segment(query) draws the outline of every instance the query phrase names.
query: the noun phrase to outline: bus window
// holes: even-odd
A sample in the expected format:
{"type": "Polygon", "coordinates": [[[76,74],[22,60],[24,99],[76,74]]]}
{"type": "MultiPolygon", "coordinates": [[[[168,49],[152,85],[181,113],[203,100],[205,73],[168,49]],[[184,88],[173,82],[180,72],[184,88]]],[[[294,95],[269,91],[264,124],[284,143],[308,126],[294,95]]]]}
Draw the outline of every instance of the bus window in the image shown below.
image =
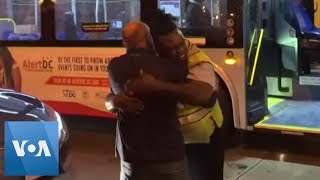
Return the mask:
{"type": "MultiPolygon", "coordinates": [[[[237,28],[236,20],[239,13],[233,10],[235,9],[238,10],[241,5],[241,1],[227,0],[162,0],[158,0],[158,7],[163,10],[167,13],[171,14],[178,19],[177,24],[183,32],[187,37],[201,37],[205,38],[206,46],[217,47],[234,47],[238,45],[241,47],[242,45],[241,39],[235,39],[235,34],[240,33],[236,31],[243,28],[237,28]],[[232,19],[231,23],[227,24],[227,20],[231,18],[232,19]],[[233,4],[239,4],[237,8],[232,8],[232,6],[237,6],[233,4]]],[[[241,25],[240,21],[237,25],[241,25]]]]}
{"type": "Polygon", "coordinates": [[[159,0],[159,8],[164,9],[166,13],[170,13],[178,18],[180,28],[184,28],[187,27],[191,28],[208,27],[220,27],[225,25],[220,23],[225,19],[227,12],[227,7],[225,1],[213,0],[189,0],[185,1],[177,0],[159,0]]]}
{"type": "Polygon", "coordinates": [[[122,40],[121,32],[122,28],[131,20],[140,20],[140,0],[116,0],[112,1],[106,0],[57,0],[55,5],[56,37],[59,40],[122,40]],[[89,31],[83,28],[90,23],[92,29],[89,31]]]}
{"type": "Polygon", "coordinates": [[[0,1],[0,40],[6,40],[10,41],[17,40],[36,40],[40,39],[40,28],[41,30],[40,21],[40,6],[38,1],[30,0],[8,0],[4,1],[0,1]]]}

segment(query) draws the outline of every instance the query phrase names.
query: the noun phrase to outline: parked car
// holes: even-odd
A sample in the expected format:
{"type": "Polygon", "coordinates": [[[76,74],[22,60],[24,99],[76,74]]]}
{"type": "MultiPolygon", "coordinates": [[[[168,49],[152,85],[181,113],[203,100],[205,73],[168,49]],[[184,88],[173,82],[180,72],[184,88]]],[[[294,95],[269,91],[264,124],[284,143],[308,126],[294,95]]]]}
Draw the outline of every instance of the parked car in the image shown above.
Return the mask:
{"type": "Polygon", "coordinates": [[[70,163],[69,150],[69,142],[70,144],[69,136],[69,132],[66,124],[58,113],[52,108],[35,97],[8,89],[0,89],[0,163],[0,179],[4,179],[3,174],[4,166],[3,168],[4,154],[4,121],[57,121],[59,129],[59,166],[60,173],[64,173],[68,168],[70,163]]]}

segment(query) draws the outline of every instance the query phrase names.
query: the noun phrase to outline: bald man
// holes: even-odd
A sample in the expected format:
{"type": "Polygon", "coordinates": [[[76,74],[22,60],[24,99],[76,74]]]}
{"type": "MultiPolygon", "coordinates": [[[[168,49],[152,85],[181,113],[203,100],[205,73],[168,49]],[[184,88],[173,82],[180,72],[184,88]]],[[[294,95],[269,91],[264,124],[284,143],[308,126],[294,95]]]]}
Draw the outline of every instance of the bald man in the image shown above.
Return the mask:
{"type": "MultiPolygon", "coordinates": [[[[140,91],[134,91],[135,95],[139,97],[143,102],[144,106],[139,114],[119,110],[116,133],[116,149],[121,161],[121,171],[120,180],[187,180],[188,176],[186,171],[185,154],[183,138],[180,131],[180,126],[177,117],[176,109],[177,105],[177,98],[171,95],[164,93],[159,93],[153,90],[147,91],[140,89],[140,91]]],[[[108,66],[108,71],[111,89],[114,94],[126,94],[126,82],[140,75],[141,70],[152,75],[160,80],[173,83],[183,83],[188,72],[187,67],[179,62],[166,60],[156,56],[154,49],[153,43],[148,26],[141,22],[130,22],[123,30],[123,43],[127,49],[127,53],[112,60],[108,66]]]]}

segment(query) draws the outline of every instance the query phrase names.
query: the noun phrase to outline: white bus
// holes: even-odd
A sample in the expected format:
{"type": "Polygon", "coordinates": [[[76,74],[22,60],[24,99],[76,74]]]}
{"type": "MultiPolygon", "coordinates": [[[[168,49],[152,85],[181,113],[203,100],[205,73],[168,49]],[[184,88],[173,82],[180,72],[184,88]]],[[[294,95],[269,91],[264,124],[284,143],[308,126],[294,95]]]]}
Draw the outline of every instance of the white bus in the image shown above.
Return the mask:
{"type": "Polygon", "coordinates": [[[21,91],[34,95],[45,101],[63,114],[69,114],[105,117],[114,117],[105,110],[104,99],[109,92],[106,70],[107,64],[112,57],[117,56],[125,52],[121,42],[121,29],[128,21],[137,19],[144,20],[150,11],[160,8],[177,17],[179,26],[187,38],[197,43],[212,59],[216,66],[216,71],[221,79],[221,101],[225,118],[226,127],[252,131],[261,130],[269,130],[300,135],[320,133],[320,93],[319,89],[320,83],[320,16],[318,8],[319,0],[170,0],[2,0],[0,4],[0,44],[2,49],[8,49],[14,62],[12,67],[18,68],[21,75],[21,91]],[[200,6],[202,10],[210,13],[210,23],[204,26],[189,24],[190,19],[202,16],[194,14],[188,15],[191,5],[200,6]]]}

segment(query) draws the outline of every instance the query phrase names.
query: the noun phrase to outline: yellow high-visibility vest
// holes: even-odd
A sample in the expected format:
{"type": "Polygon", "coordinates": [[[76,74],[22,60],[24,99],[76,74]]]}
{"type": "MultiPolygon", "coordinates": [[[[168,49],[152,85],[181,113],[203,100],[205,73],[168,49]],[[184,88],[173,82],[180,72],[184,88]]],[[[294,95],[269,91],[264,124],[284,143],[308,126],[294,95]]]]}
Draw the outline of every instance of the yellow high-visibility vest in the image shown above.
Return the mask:
{"type": "MultiPolygon", "coordinates": [[[[206,108],[202,107],[183,104],[182,107],[178,108],[178,115],[181,126],[182,133],[184,137],[185,144],[194,143],[210,143],[210,137],[214,131],[215,127],[221,128],[223,121],[223,117],[219,102],[217,98],[215,105],[210,108],[206,108]]],[[[210,58],[204,53],[199,50],[188,57],[188,65],[190,69],[200,63],[207,62],[213,64],[210,58]]]]}

